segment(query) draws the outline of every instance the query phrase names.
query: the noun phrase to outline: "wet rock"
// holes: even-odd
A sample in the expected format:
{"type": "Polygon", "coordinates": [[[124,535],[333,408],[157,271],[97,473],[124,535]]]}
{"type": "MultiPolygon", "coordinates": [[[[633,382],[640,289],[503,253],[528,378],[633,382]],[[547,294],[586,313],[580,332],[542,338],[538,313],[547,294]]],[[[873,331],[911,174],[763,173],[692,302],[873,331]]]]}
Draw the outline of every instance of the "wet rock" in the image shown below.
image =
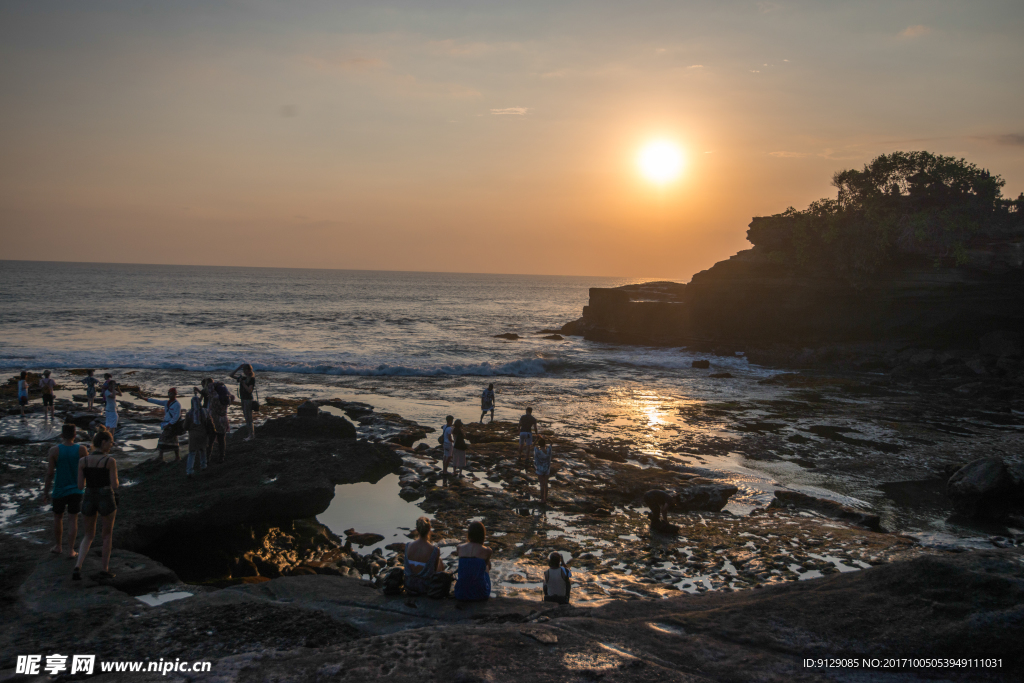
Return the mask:
{"type": "Polygon", "coordinates": [[[492,337],[499,338],[509,340],[519,340],[520,336],[515,333],[505,333],[496,335],[492,337]]]}
{"type": "Polygon", "coordinates": [[[298,417],[305,418],[316,418],[320,413],[319,407],[311,401],[307,401],[296,407],[296,413],[298,417]]]}
{"type": "Polygon", "coordinates": [[[543,339],[548,340],[562,341],[564,338],[562,335],[558,334],[554,334],[543,337],[543,339]]]}
{"type": "Polygon", "coordinates": [[[385,536],[374,533],[364,533],[356,532],[355,529],[349,529],[344,532],[346,537],[346,541],[361,546],[372,545],[384,540],[385,536]]]}
{"type": "Polygon", "coordinates": [[[736,486],[716,483],[700,484],[688,486],[677,490],[678,504],[673,506],[676,510],[689,511],[701,511],[718,512],[725,506],[729,498],[739,490],[736,486]]]}
{"type": "Polygon", "coordinates": [[[1018,333],[1002,330],[997,330],[981,337],[979,341],[980,351],[985,354],[999,357],[1006,356],[1020,356],[1024,350],[1024,335],[1018,333]]]}
{"type": "MultiPolygon", "coordinates": [[[[270,437],[296,439],[323,440],[355,439],[357,435],[354,425],[343,417],[324,413],[311,416],[301,413],[297,415],[270,419],[257,428],[257,433],[261,438],[270,437]]],[[[313,406],[318,414],[320,408],[313,406]]]]}
{"type": "Polygon", "coordinates": [[[620,463],[624,463],[628,460],[625,454],[607,449],[593,448],[589,452],[593,457],[603,460],[620,463]]]}
{"type": "Polygon", "coordinates": [[[710,362],[707,360],[694,360],[691,364],[692,368],[701,369],[710,369],[710,362]]]}
{"type": "Polygon", "coordinates": [[[720,373],[713,373],[708,376],[711,378],[722,379],[735,377],[730,373],[726,372],[720,373]]]}
{"type": "Polygon", "coordinates": [[[417,488],[409,487],[405,487],[400,490],[399,494],[404,500],[411,501],[417,499],[423,496],[422,492],[417,488]]]}
{"type": "Polygon", "coordinates": [[[977,519],[999,519],[1007,515],[1024,510],[1024,472],[1019,465],[1009,465],[1001,458],[993,457],[975,460],[955,472],[947,482],[947,493],[958,513],[977,519]]]}
{"type": "Polygon", "coordinates": [[[878,515],[846,506],[834,501],[812,496],[799,492],[780,489],[775,491],[775,498],[770,506],[777,507],[788,505],[809,509],[837,519],[841,519],[877,531],[881,531],[880,519],[878,515]]]}

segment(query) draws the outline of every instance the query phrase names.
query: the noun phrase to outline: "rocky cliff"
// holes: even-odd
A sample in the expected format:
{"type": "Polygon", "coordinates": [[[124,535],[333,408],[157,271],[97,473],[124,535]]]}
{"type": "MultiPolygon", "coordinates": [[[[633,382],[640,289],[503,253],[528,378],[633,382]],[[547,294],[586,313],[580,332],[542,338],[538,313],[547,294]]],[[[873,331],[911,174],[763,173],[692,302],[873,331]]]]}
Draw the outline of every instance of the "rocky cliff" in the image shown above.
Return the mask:
{"type": "MultiPolygon", "coordinates": [[[[840,356],[852,349],[882,356],[912,349],[929,349],[929,362],[944,363],[943,352],[992,366],[1003,363],[1002,374],[1020,374],[1021,334],[1024,329],[1024,200],[998,201],[990,221],[951,247],[891,236],[889,252],[865,265],[862,250],[848,259],[816,233],[809,237],[807,212],[794,212],[753,219],[746,234],[753,247],[694,275],[689,283],[655,282],[612,289],[592,288],[581,318],[564,326],[560,332],[597,341],[688,347],[700,350],[740,351],[783,358],[814,353],[818,348],[840,356]]],[[[856,234],[856,227],[842,229],[856,234]]]]}

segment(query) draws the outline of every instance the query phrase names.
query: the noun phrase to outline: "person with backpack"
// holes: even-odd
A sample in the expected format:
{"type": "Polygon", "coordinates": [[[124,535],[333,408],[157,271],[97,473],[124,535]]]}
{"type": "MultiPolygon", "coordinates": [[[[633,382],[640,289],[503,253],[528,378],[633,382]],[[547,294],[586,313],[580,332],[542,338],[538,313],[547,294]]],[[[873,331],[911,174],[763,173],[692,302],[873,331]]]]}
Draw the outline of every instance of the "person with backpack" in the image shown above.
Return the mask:
{"type": "Polygon", "coordinates": [[[166,401],[150,398],[146,398],[147,402],[164,407],[164,411],[161,423],[162,431],[158,441],[157,448],[158,452],[157,459],[162,465],[164,452],[173,450],[175,455],[174,462],[180,461],[180,453],[179,436],[183,430],[183,424],[179,424],[181,420],[181,405],[177,399],[177,389],[173,387],[168,390],[168,397],[166,401]]]}
{"type": "Polygon", "coordinates": [[[55,403],[55,382],[51,377],[51,370],[45,370],[39,382],[42,394],[42,399],[44,411],[44,422],[47,418],[47,412],[49,412],[49,419],[52,423],[54,419],[55,403]]]}
{"type": "Polygon", "coordinates": [[[203,407],[203,400],[200,390],[194,386],[194,394],[191,400],[190,410],[186,414],[185,422],[189,437],[188,441],[189,449],[186,466],[186,475],[188,479],[192,479],[194,472],[195,460],[199,460],[200,470],[206,470],[208,465],[207,457],[210,434],[215,433],[209,410],[203,407]]]}
{"type": "Polygon", "coordinates": [[[571,572],[560,553],[556,551],[549,555],[549,567],[544,574],[544,602],[556,602],[562,604],[568,604],[570,599],[571,581],[571,572]]]}
{"type": "Polygon", "coordinates": [[[78,517],[81,507],[83,492],[77,485],[79,460],[89,455],[86,445],[75,444],[76,424],[68,423],[62,426],[61,434],[62,442],[48,451],[48,467],[43,488],[43,505],[52,502],[54,517],[54,530],[55,544],[51,552],[60,556],[63,550],[64,512],[68,514],[68,542],[67,547],[69,556],[73,558],[77,555],[75,548],[78,526],[78,517]]]}
{"type": "Polygon", "coordinates": [[[494,419],[495,401],[494,383],[490,383],[487,389],[484,390],[481,397],[481,414],[480,423],[482,424],[485,416],[488,411],[491,413],[491,422],[493,423],[494,419]]]}
{"type": "Polygon", "coordinates": [[[211,390],[210,412],[214,427],[214,436],[211,442],[209,458],[212,462],[213,449],[214,440],[219,451],[218,463],[223,463],[226,455],[226,441],[227,435],[230,431],[230,422],[228,416],[228,408],[236,400],[223,382],[212,382],[211,390]]]}

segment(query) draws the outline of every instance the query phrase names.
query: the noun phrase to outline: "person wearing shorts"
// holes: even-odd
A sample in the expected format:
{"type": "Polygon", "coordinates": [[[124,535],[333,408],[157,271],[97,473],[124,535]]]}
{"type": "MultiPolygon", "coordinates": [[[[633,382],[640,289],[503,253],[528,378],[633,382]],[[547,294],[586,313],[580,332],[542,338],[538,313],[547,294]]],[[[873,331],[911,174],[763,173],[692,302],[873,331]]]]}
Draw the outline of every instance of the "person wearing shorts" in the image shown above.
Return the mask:
{"type": "Polygon", "coordinates": [[[482,423],[487,412],[489,411],[491,415],[491,422],[494,422],[495,398],[494,385],[492,382],[484,391],[481,396],[481,415],[480,422],[482,423]]]}
{"type": "Polygon", "coordinates": [[[116,492],[119,487],[116,461],[109,454],[114,442],[110,432],[103,430],[94,435],[92,453],[79,460],[78,479],[78,488],[84,488],[84,492],[81,511],[83,516],[85,533],[79,549],[77,562],[72,575],[73,580],[81,580],[81,571],[96,533],[97,515],[103,518],[102,570],[99,574],[99,579],[110,579],[115,577],[109,570],[110,557],[112,548],[112,532],[117,510],[116,492]]]}
{"type": "Polygon", "coordinates": [[[48,411],[50,421],[54,420],[55,382],[50,376],[52,371],[45,370],[42,377],[39,382],[42,393],[42,398],[44,410],[44,421],[48,411]]]}
{"type": "Polygon", "coordinates": [[[52,502],[54,518],[54,532],[55,544],[50,552],[58,555],[63,552],[64,526],[63,522],[64,512],[68,513],[68,539],[67,548],[69,556],[73,558],[77,555],[75,548],[75,542],[77,538],[78,517],[81,507],[83,492],[78,486],[78,476],[79,460],[89,454],[85,445],[75,444],[76,428],[75,424],[63,424],[62,429],[62,440],[60,444],[51,448],[48,453],[48,467],[43,489],[43,504],[52,502]]]}
{"type": "Polygon", "coordinates": [[[91,412],[96,409],[94,407],[94,402],[97,392],[96,386],[99,382],[94,376],[94,370],[90,369],[86,371],[86,377],[80,381],[86,385],[86,393],[88,401],[87,410],[91,412]]]}
{"type": "Polygon", "coordinates": [[[524,451],[528,456],[532,450],[533,440],[533,434],[537,433],[537,420],[532,414],[533,410],[532,407],[527,407],[526,412],[519,420],[519,446],[517,456],[522,459],[524,451]]]}

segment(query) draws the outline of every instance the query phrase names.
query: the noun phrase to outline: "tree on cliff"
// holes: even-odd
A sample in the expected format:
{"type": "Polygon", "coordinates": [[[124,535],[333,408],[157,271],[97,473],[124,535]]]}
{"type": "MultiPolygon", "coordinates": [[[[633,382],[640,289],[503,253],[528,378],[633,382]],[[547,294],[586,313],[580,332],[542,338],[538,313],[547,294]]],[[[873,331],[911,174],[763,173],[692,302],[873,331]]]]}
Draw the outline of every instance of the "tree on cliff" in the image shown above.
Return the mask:
{"type": "Polygon", "coordinates": [[[1018,200],[1008,201],[1000,197],[1005,180],[962,159],[923,152],[897,152],[877,157],[862,170],[850,169],[836,172],[831,182],[838,190],[837,199],[820,199],[801,212],[791,207],[771,217],[755,218],[748,232],[748,240],[767,251],[773,260],[801,267],[828,269],[853,280],[867,276],[903,257],[925,256],[937,263],[950,262],[960,265],[966,261],[966,248],[973,237],[995,231],[1024,229],[1024,193],[1018,200]]]}

